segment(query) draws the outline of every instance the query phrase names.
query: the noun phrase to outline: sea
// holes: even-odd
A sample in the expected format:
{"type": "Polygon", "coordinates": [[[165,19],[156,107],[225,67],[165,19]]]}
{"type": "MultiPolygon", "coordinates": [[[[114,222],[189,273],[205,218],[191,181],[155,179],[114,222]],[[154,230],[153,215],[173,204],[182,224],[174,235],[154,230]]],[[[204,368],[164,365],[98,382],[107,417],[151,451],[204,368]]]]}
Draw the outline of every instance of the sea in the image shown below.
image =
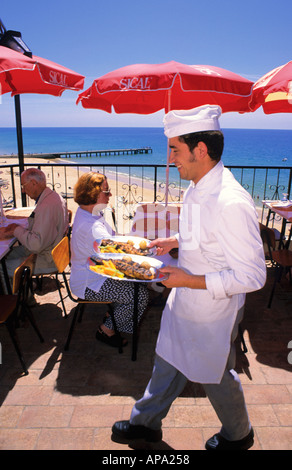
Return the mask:
{"type": "MultiPolygon", "coordinates": [[[[93,163],[111,163],[115,164],[124,163],[129,164],[133,163],[144,164],[150,163],[165,164],[167,152],[167,141],[162,128],[145,128],[97,127],[47,128],[41,127],[33,128],[23,128],[23,141],[24,153],[45,153],[71,151],[81,151],[130,148],[151,147],[153,153],[144,155],[126,155],[99,157],[91,157],[93,163]]],[[[292,130],[241,129],[222,129],[225,141],[224,151],[222,159],[225,165],[276,166],[292,166],[292,130]]],[[[6,155],[17,154],[16,128],[0,128],[0,155],[6,155]]],[[[82,163],[82,159],[78,158],[78,162],[82,163]]],[[[84,158],[84,162],[88,162],[88,158],[84,158]]]]}
{"type": "MultiPolygon", "coordinates": [[[[100,164],[104,165],[111,164],[136,164],[140,165],[153,164],[165,164],[167,157],[167,140],[163,132],[163,128],[139,127],[69,127],[59,128],[32,127],[23,129],[23,145],[25,154],[43,153],[88,151],[101,150],[150,147],[153,152],[146,154],[116,155],[97,157],[64,158],[64,163],[87,163],[91,165],[100,164]]],[[[224,136],[224,150],[222,159],[225,166],[274,166],[286,168],[292,167],[292,130],[244,129],[222,129],[224,136]]],[[[7,155],[7,163],[9,163],[9,156],[17,154],[17,141],[15,128],[0,128],[0,155],[7,155]]]]}

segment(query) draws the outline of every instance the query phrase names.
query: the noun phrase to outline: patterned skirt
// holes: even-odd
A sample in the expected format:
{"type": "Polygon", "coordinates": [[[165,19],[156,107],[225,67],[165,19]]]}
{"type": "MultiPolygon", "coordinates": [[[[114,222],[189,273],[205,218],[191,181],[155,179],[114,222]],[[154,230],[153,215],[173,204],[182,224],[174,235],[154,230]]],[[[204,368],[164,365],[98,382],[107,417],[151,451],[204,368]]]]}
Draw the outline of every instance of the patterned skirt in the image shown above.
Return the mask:
{"type": "MultiPolygon", "coordinates": [[[[85,291],[85,299],[91,301],[109,301],[113,303],[113,309],[116,325],[119,332],[129,333],[133,333],[133,322],[134,300],[134,282],[128,281],[120,281],[108,278],[107,278],[98,292],[92,290],[87,287],[85,291]]],[[[149,298],[149,292],[146,283],[139,283],[138,302],[138,322],[139,322],[147,306],[149,298]]],[[[113,329],[112,319],[109,316],[104,323],[106,327],[113,329]]]]}

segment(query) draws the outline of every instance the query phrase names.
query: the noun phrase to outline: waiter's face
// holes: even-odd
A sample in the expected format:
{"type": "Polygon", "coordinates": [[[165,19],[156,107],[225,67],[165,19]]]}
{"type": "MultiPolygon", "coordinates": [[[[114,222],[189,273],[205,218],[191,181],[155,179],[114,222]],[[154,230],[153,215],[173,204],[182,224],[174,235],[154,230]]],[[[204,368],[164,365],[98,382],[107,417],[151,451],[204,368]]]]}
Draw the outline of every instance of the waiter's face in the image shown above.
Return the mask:
{"type": "Polygon", "coordinates": [[[200,173],[200,160],[197,158],[199,149],[198,146],[194,148],[192,152],[190,150],[187,144],[180,141],[178,137],[173,138],[169,139],[169,146],[171,150],[170,159],[170,163],[174,163],[178,170],[182,179],[190,181],[191,180],[196,183],[198,181],[200,173]]]}

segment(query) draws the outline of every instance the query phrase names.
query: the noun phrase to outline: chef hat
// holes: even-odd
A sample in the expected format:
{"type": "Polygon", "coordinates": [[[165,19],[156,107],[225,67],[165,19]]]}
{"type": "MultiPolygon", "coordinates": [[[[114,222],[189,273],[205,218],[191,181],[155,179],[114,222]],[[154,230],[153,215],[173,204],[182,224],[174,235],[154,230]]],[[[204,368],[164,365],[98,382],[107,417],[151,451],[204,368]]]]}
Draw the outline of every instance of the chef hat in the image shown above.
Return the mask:
{"type": "Polygon", "coordinates": [[[216,130],[220,131],[219,118],[221,114],[221,110],[220,106],[214,105],[204,105],[199,107],[188,110],[174,110],[167,113],[163,119],[165,135],[169,138],[175,137],[191,133],[203,131],[216,130]]]}

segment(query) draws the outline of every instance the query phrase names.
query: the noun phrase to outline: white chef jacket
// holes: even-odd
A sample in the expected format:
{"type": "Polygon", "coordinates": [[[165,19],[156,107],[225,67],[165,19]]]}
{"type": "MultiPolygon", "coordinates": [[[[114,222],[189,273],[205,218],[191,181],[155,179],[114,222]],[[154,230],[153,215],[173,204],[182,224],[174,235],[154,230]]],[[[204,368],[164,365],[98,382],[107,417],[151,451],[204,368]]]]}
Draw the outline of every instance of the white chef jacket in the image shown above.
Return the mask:
{"type": "Polygon", "coordinates": [[[170,294],[162,316],[161,325],[156,347],[157,354],[178,369],[191,381],[202,383],[220,383],[230,350],[230,338],[238,310],[245,304],[245,294],[259,289],[265,284],[266,276],[265,260],[256,211],[252,198],[236,180],[220,160],[196,185],[192,181],[184,195],[184,202],[180,217],[179,250],[178,266],[192,274],[205,275],[207,289],[173,288],[170,294]]]}
{"type": "Polygon", "coordinates": [[[93,255],[97,255],[94,249],[94,243],[97,239],[110,238],[114,233],[110,226],[105,220],[102,214],[94,215],[79,207],[76,212],[74,220],[71,238],[71,264],[70,287],[74,295],[80,298],[84,299],[85,291],[87,287],[94,291],[98,292],[106,279],[105,277],[93,272],[88,269],[88,258],[93,255]]]}

